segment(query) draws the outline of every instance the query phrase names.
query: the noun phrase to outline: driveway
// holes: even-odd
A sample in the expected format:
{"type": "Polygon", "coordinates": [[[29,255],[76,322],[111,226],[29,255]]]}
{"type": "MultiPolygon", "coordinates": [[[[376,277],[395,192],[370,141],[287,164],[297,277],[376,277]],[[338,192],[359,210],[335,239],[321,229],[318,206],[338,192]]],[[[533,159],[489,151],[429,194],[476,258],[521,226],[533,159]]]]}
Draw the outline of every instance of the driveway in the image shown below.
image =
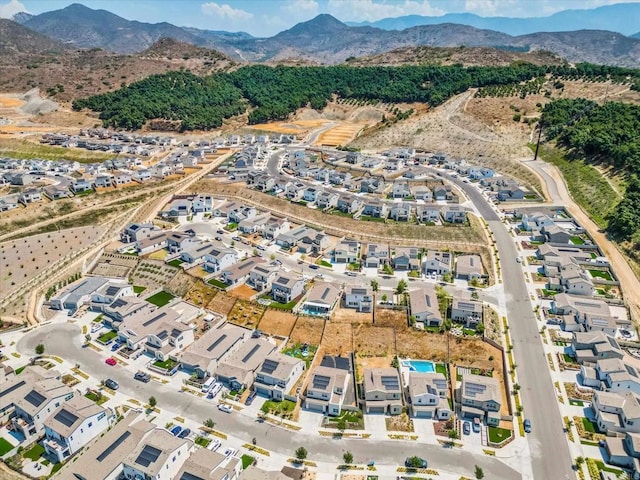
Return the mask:
{"type": "Polygon", "coordinates": [[[236,412],[229,414],[223,413],[212,407],[211,402],[155,382],[143,383],[135,381],[130,370],[120,367],[106,367],[102,358],[90,349],[81,348],[83,337],[79,326],[72,324],[51,324],[36,329],[22,337],[17,346],[17,350],[27,356],[32,355],[37,344],[43,343],[48,354],[61,356],[70,362],[80,364],[83,371],[95,378],[103,378],[107,374],[121,385],[119,391],[130,398],[145,399],[155,395],[160,409],[166,409],[199,423],[208,418],[214,419],[217,428],[247,442],[255,437],[259,445],[266,445],[275,452],[290,456],[301,444],[307,448],[311,461],[339,463],[344,450],[348,449],[357,458],[376,458],[377,463],[388,465],[399,465],[406,456],[419,455],[428,458],[433,468],[472,478],[475,465],[480,465],[487,477],[505,480],[521,479],[520,473],[496,458],[480,454],[465,454],[436,445],[428,445],[411,442],[384,441],[377,439],[329,439],[317,435],[317,430],[311,432],[293,431],[263,423],[236,412]]]}

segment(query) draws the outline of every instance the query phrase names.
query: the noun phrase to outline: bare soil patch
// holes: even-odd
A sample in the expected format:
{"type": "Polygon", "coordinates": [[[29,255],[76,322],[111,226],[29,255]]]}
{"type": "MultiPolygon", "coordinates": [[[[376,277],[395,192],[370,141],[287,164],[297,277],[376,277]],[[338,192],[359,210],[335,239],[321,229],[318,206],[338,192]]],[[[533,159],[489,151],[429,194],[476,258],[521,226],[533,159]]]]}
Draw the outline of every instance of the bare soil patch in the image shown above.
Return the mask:
{"type": "Polygon", "coordinates": [[[207,309],[221,314],[227,316],[232,309],[237,299],[236,297],[230,295],[225,292],[219,291],[207,306],[207,309]]]}
{"type": "Polygon", "coordinates": [[[184,299],[189,302],[194,304],[200,307],[206,307],[215,298],[219,291],[213,287],[208,285],[203,282],[195,282],[186,294],[185,293],[184,299]]]}
{"type": "Polygon", "coordinates": [[[262,331],[275,335],[285,337],[289,337],[296,322],[296,316],[292,313],[269,309],[267,309],[257,327],[262,331]]]}
{"type": "Polygon", "coordinates": [[[349,324],[345,324],[327,323],[325,327],[322,339],[322,345],[323,353],[329,355],[346,355],[353,351],[353,339],[352,326],[349,324]]]}
{"type": "Polygon", "coordinates": [[[408,322],[406,312],[399,310],[387,309],[378,307],[375,311],[375,326],[384,327],[395,327],[399,329],[406,329],[408,322]]]}
{"type": "Polygon", "coordinates": [[[354,309],[337,307],[334,311],[331,317],[331,323],[364,323],[371,324],[373,317],[372,313],[358,312],[354,309]]]}
{"type": "Polygon", "coordinates": [[[256,328],[266,309],[265,306],[249,302],[245,300],[238,299],[230,313],[228,315],[228,320],[233,323],[241,326],[245,326],[249,328],[256,328]]]}
{"type": "Polygon", "coordinates": [[[240,299],[244,300],[248,300],[258,292],[245,284],[243,284],[229,291],[230,294],[234,295],[240,299]]]}
{"type": "Polygon", "coordinates": [[[94,275],[112,277],[128,278],[129,274],[136,266],[139,260],[138,256],[120,254],[113,252],[104,252],[94,267],[91,273],[94,275]]]}
{"type": "Polygon", "coordinates": [[[385,357],[396,355],[394,328],[390,327],[383,327],[359,324],[352,325],[354,347],[356,352],[362,356],[385,357]]]}
{"type": "Polygon", "coordinates": [[[182,271],[183,270],[179,270],[166,284],[166,290],[171,292],[177,296],[182,297],[187,294],[198,280],[182,271]]]}
{"type": "Polygon", "coordinates": [[[412,419],[404,412],[399,415],[390,416],[385,418],[386,427],[388,431],[414,432],[414,427],[412,419]]]}
{"type": "Polygon", "coordinates": [[[323,331],[325,327],[325,322],[324,320],[303,316],[299,316],[290,334],[290,343],[308,343],[311,345],[319,345],[323,336],[323,331]]]}

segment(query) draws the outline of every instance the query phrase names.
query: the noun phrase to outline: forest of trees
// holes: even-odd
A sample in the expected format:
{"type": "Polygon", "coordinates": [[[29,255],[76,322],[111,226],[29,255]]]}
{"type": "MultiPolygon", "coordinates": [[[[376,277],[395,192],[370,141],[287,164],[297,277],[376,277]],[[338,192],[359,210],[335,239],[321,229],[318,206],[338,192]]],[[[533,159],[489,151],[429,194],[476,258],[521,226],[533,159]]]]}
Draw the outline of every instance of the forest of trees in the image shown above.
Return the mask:
{"type": "Polygon", "coordinates": [[[419,66],[382,67],[351,67],[342,65],[326,67],[270,67],[262,65],[247,66],[230,73],[217,73],[207,77],[200,77],[184,71],[152,76],[116,91],[74,101],[73,107],[78,110],[86,108],[99,112],[104,126],[131,129],[138,129],[151,119],[180,120],[182,130],[218,128],[224,119],[249,111],[249,124],[285,119],[297,109],[308,105],[316,109],[322,109],[334,94],[343,99],[374,100],[391,103],[420,102],[436,107],[451,97],[472,87],[486,87],[518,84],[549,74],[566,77],[605,79],[633,82],[640,77],[640,71],[614,67],[580,64],[575,67],[563,66],[544,67],[521,63],[506,67],[419,66]]]}
{"type": "Polygon", "coordinates": [[[555,139],[558,144],[568,149],[569,158],[583,158],[588,161],[614,167],[625,174],[628,179],[627,187],[623,199],[607,220],[607,231],[616,239],[640,242],[640,106],[617,102],[609,102],[602,105],[583,99],[560,99],[547,104],[543,109],[541,122],[547,139],[555,139]]]}

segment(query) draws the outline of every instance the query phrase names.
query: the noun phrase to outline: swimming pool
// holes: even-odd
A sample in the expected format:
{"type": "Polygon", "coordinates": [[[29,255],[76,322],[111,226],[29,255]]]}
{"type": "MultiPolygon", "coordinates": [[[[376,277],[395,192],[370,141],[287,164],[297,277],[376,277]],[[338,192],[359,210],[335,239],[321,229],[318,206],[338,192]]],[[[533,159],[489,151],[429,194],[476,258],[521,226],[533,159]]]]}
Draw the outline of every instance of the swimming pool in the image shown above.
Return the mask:
{"type": "Polygon", "coordinates": [[[435,371],[435,366],[433,362],[422,360],[407,360],[402,362],[402,366],[408,367],[410,371],[423,372],[427,372],[427,373],[435,371]]]}

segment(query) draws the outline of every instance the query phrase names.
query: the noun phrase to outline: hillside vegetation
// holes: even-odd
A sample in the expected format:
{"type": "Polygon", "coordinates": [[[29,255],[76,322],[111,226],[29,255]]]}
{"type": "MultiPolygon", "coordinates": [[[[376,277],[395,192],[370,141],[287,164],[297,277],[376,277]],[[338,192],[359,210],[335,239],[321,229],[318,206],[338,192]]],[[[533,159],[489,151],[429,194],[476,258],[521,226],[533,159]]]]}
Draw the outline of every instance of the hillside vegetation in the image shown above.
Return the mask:
{"type": "Polygon", "coordinates": [[[251,109],[248,118],[250,124],[285,119],[297,109],[308,105],[315,109],[322,109],[335,94],[340,98],[393,103],[420,102],[433,107],[470,88],[513,84],[552,74],[561,76],[584,77],[601,79],[611,78],[620,82],[636,82],[640,77],[640,70],[582,64],[575,67],[564,66],[537,66],[522,62],[506,67],[416,66],[355,68],[347,66],[315,67],[286,67],[248,66],[229,73],[216,73],[207,77],[199,77],[187,72],[172,72],[147,78],[116,91],[75,101],[72,106],[77,110],[87,108],[99,112],[105,126],[133,129],[141,128],[146,122],[156,119],[181,121],[181,130],[218,128],[224,120],[251,109]]]}

